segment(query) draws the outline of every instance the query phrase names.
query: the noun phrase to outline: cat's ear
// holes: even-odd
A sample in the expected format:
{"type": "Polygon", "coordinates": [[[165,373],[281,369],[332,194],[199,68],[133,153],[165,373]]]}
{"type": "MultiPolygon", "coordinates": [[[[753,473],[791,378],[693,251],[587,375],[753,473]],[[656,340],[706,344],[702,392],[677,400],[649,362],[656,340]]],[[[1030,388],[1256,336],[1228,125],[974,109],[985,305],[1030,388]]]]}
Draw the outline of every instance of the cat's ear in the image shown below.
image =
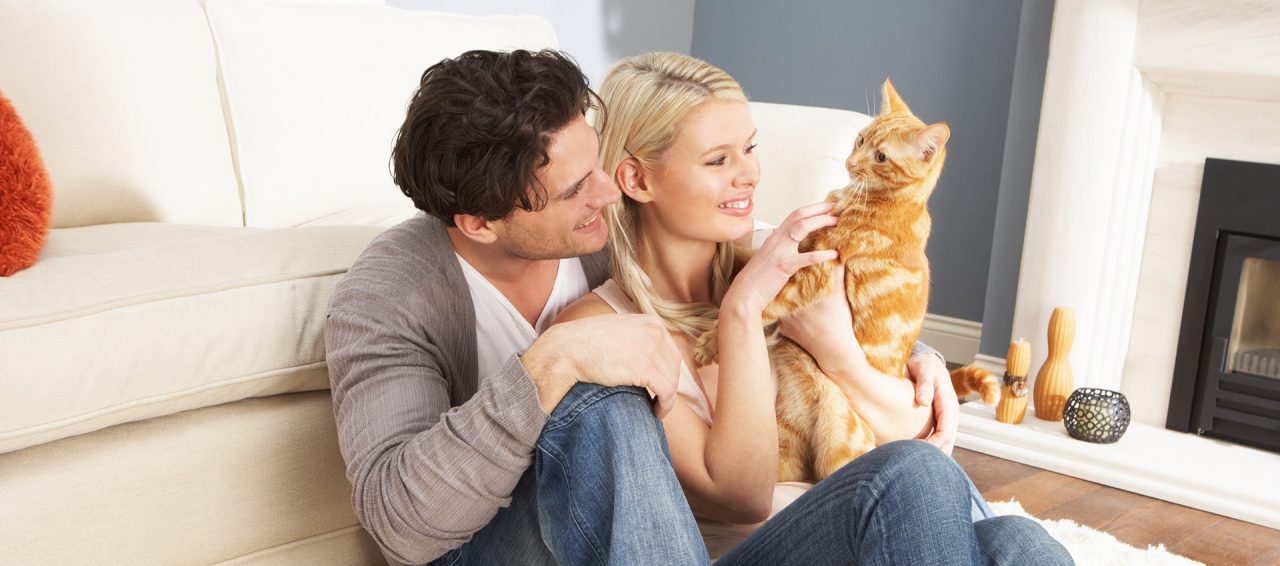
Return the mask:
{"type": "Polygon", "coordinates": [[[880,115],[884,115],[896,112],[901,112],[910,113],[909,109],[899,95],[889,79],[886,79],[882,87],[882,105],[880,115]]]}
{"type": "Polygon", "coordinates": [[[943,147],[949,139],[950,133],[949,127],[946,122],[940,122],[926,127],[917,137],[916,144],[921,152],[924,161],[930,161],[937,152],[943,147]]]}
{"type": "Polygon", "coordinates": [[[615,172],[614,179],[617,185],[626,196],[638,202],[649,202],[653,200],[646,181],[644,169],[635,158],[629,157],[621,161],[615,172]]]}

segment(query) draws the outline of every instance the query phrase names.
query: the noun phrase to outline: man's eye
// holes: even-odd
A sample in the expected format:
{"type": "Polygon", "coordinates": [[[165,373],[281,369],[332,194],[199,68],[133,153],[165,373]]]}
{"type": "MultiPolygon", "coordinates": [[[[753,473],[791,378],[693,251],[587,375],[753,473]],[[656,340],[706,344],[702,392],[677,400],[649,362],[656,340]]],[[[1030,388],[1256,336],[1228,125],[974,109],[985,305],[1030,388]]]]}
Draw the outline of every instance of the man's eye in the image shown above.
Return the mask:
{"type": "Polygon", "coordinates": [[[568,191],[562,196],[562,200],[571,200],[580,194],[582,189],[582,184],[576,185],[570,191],[568,191]]]}

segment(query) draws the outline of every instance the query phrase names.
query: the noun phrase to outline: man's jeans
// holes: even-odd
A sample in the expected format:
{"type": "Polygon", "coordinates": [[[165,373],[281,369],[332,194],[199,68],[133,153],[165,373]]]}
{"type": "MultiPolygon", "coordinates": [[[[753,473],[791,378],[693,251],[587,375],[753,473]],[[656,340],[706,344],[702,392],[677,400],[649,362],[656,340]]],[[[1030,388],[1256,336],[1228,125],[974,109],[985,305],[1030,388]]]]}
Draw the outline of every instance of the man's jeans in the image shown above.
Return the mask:
{"type": "MultiPolygon", "coordinates": [[[[672,469],[664,435],[643,389],[577,384],[553,412],[536,447],[535,462],[516,487],[510,508],[500,509],[494,520],[464,545],[431,564],[618,564],[672,565],[707,564],[709,560],[695,522],[672,469]]],[[[719,561],[718,565],[795,564],[1072,564],[1068,553],[1035,522],[1019,517],[976,518],[990,515],[981,498],[957,464],[931,445],[916,440],[886,444],[852,462],[802,496],[719,561]]]]}

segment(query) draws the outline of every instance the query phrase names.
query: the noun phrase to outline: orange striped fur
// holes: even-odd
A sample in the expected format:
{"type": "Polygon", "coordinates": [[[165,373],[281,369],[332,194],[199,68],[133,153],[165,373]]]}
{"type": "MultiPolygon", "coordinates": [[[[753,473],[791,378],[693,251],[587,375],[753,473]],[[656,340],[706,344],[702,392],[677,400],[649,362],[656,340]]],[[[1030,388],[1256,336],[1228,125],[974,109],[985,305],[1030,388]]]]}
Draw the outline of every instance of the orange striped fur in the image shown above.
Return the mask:
{"type": "MultiPolygon", "coordinates": [[[[941,173],[946,156],[945,144],[951,132],[945,123],[926,125],[912,114],[888,80],[884,83],[882,112],[861,132],[846,163],[852,183],[830,194],[828,200],[836,203],[832,213],[840,218],[837,225],[813,233],[799,246],[801,251],[836,249],[846,274],[846,293],[854,316],[854,332],[870,364],[880,372],[905,379],[905,366],[922,326],[928,303],[930,276],[925,249],[932,223],[926,205],[941,173]]],[[[780,444],[779,481],[819,481],[877,444],[872,430],[853,410],[842,390],[822,373],[811,356],[792,341],[777,336],[771,340],[771,362],[778,379],[777,412],[780,444]]],[[[769,324],[826,296],[833,279],[830,265],[815,265],[798,271],[763,313],[764,323],[769,324]]],[[[703,364],[713,361],[718,348],[714,329],[699,338],[694,357],[703,364]]],[[[953,375],[953,381],[967,389],[982,389],[985,399],[992,404],[984,378],[968,371],[953,375]]],[[[1000,383],[994,383],[997,399],[1000,383]]]]}
{"type": "Polygon", "coordinates": [[[999,402],[1002,392],[1003,378],[976,365],[968,365],[951,371],[950,375],[957,395],[961,397],[973,393],[979,393],[985,404],[995,405],[999,402]]]}

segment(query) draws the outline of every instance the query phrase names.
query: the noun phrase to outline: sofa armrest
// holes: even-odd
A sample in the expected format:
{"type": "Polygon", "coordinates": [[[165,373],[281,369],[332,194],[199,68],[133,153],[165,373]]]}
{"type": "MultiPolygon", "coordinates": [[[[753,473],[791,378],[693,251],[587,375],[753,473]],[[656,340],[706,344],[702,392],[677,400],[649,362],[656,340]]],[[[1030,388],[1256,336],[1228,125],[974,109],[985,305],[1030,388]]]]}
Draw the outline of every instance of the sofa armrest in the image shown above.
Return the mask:
{"type": "Polygon", "coordinates": [[[757,219],[776,226],[792,211],[801,206],[823,200],[830,191],[847,186],[848,178],[844,164],[859,131],[872,121],[870,116],[846,110],[751,101],[750,106],[758,131],[757,140],[759,144],[757,151],[761,169],[761,177],[755,198],[755,215],[757,219]]]}

